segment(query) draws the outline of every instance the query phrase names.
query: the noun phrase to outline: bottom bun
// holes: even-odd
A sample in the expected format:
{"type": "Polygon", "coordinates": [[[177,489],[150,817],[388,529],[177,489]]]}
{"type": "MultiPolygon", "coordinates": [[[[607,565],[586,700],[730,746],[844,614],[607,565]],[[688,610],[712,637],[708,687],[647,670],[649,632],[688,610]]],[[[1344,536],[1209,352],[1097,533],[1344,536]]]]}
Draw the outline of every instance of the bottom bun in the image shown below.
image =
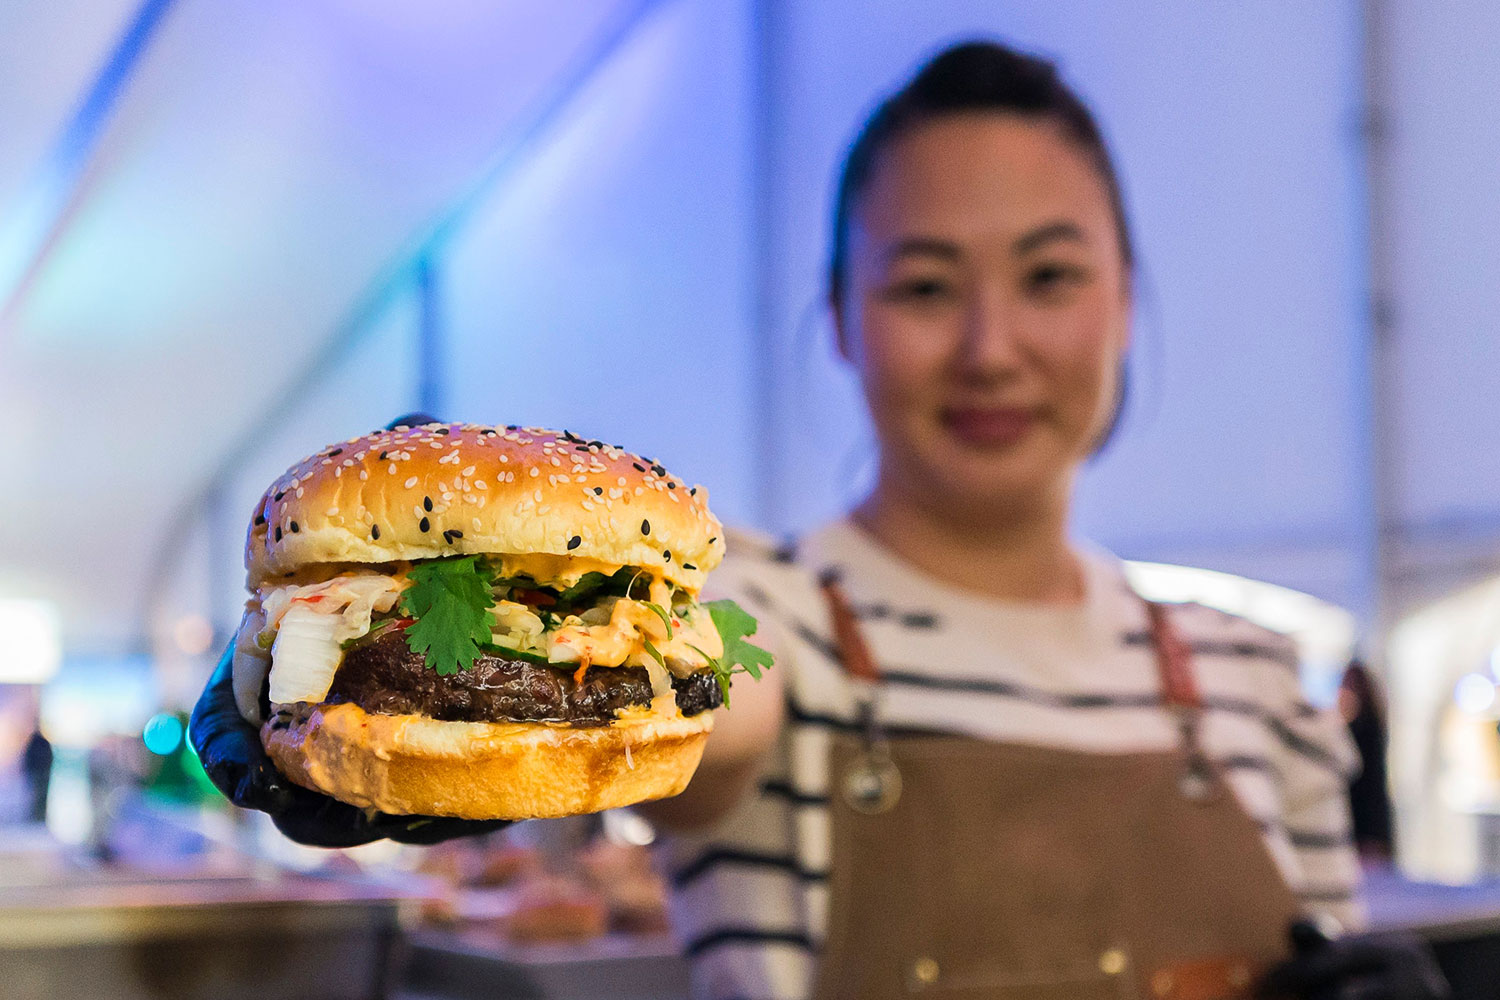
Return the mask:
{"type": "Polygon", "coordinates": [[[577,728],[541,723],[478,723],[442,721],[423,716],[371,714],[351,703],[283,706],[261,730],[262,743],[278,768],[296,783],[353,805],[389,813],[514,820],[578,815],[676,795],[686,787],[700,760],[712,722],[712,712],[684,718],[666,698],[668,710],[636,711],[608,726],[577,728]]]}

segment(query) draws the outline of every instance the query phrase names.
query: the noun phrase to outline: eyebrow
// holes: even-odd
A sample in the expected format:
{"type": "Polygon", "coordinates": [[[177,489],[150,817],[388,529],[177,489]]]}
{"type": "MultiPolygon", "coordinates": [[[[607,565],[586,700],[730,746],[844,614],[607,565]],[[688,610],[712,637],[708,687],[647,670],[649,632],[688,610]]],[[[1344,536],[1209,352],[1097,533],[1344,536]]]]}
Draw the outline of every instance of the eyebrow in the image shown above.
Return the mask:
{"type": "Polygon", "coordinates": [[[1056,221],[1041,226],[1015,240],[1013,247],[1014,252],[1019,255],[1029,253],[1049,243],[1058,241],[1087,242],[1085,235],[1078,225],[1069,221],[1056,221]]]}
{"type": "Polygon", "coordinates": [[[936,256],[948,260],[959,260],[963,254],[957,244],[933,237],[907,237],[894,244],[886,254],[887,260],[894,261],[907,256],[936,256]]]}

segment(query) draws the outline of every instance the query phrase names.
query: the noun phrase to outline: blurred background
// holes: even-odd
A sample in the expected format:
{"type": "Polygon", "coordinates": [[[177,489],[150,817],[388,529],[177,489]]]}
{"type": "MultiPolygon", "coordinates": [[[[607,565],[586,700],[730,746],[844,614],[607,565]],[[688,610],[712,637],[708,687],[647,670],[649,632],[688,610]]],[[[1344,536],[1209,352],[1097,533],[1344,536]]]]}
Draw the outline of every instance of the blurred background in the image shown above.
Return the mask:
{"type": "MultiPolygon", "coordinates": [[[[1500,312],[1500,79],[1493,73],[1500,9],[1478,0],[1433,4],[1348,0],[1255,3],[941,0],[430,0],[15,0],[0,6],[0,813],[6,832],[0,915],[76,897],[59,934],[73,949],[107,940],[100,871],[114,871],[122,908],[144,898],[122,871],[150,872],[156,909],[216,904],[273,908],[296,941],[311,913],[400,961],[369,989],[436,989],[436,972],[497,960],[543,995],[586,995],[566,977],[608,961],[617,998],[633,969],[650,967],[641,996],[671,996],[654,883],[637,855],[652,833],[627,815],[502,838],[490,850],[303,852],[217,802],[182,739],[182,719],[240,615],[243,528],[263,487],[300,456],[419,408],[453,420],[558,426],[623,442],[708,487],[724,521],[778,535],[814,527],[860,496],[872,449],[852,380],[834,358],[821,292],[834,174],[847,142],[876,99],[941,43],[988,34],[1054,57],[1098,112],[1119,164],[1143,262],[1129,405],[1121,434],[1090,471],[1077,530],[1130,559],[1148,592],[1213,602],[1299,636],[1311,696],[1377,726],[1366,771],[1395,804],[1368,848],[1423,884],[1480,885],[1500,874],[1500,345],[1490,318],[1500,312]],[[527,944],[527,899],[594,944],[583,952],[527,944]],[[448,937],[405,937],[413,905],[448,937]],[[604,898],[622,869],[632,872],[634,899],[604,898]]],[[[0,945],[37,955],[56,944],[20,917],[0,945]]]]}

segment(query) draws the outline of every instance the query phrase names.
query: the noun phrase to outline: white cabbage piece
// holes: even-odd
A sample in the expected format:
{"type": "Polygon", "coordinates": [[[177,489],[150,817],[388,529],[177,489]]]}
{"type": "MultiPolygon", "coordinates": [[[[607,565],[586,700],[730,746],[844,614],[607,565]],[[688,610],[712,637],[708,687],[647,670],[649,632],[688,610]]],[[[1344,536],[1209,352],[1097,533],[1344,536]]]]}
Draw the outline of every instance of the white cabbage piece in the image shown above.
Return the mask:
{"type": "Polygon", "coordinates": [[[274,704],[322,701],[326,696],[342,658],[339,635],[341,619],[338,615],[321,613],[300,601],[286,609],[282,615],[279,629],[272,651],[269,700],[274,704]]]}

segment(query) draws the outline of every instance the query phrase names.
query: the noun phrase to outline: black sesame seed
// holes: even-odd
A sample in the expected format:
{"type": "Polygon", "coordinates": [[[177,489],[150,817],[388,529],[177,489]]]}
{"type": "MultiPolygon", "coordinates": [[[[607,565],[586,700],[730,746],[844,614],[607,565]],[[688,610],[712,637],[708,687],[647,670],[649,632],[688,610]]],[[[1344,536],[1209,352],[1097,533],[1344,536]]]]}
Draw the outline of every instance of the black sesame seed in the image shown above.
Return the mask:
{"type": "Polygon", "coordinates": [[[579,444],[575,446],[575,450],[580,451],[586,452],[589,450],[589,446],[585,444],[579,444]]]}
{"type": "Polygon", "coordinates": [[[428,518],[424,517],[419,521],[419,530],[424,533],[428,532],[430,529],[430,523],[428,518]]]}
{"type": "Polygon", "coordinates": [[[603,491],[603,487],[597,486],[593,488],[594,495],[602,495],[603,491]]]}
{"type": "Polygon", "coordinates": [[[696,570],[697,568],[694,564],[686,563],[681,564],[685,570],[696,570]]]}
{"type": "Polygon", "coordinates": [[[593,440],[588,442],[588,446],[595,448],[602,448],[606,446],[601,441],[597,440],[593,440]]]}
{"type": "Polygon", "coordinates": [[[427,512],[431,512],[433,509],[433,504],[430,497],[424,496],[423,507],[427,512]]]}
{"type": "Polygon", "coordinates": [[[300,530],[299,524],[294,520],[290,522],[290,531],[297,534],[300,530]]]}
{"type": "Polygon", "coordinates": [[[710,538],[709,543],[711,545],[718,541],[718,537],[716,536],[710,538]]]}
{"type": "Polygon", "coordinates": [[[511,432],[518,430],[518,425],[506,425],[506,430],[511,432]]]}
{"type": "Polygon", "coordinates": [[[663,556],[664,560],[669,561],[671,560],[671,554],[670,550],[663,550],[663,556]]]}
{"type": "Polygon", "coordinates": [[[273,501],[280,502],[285,495],[285,491],[279,491],[273,495],[273,501]]]}
{"type": "Polygon", "coordinates": [[[451,545],[456,538],[462,538],[463,534],[461,530],[453,529],[448,529],[443,532],[444,539],[451,545]]]}
{"type": "Polygon", "coordinates": [[[386,460],[388,456],[388,451],[382,451],[379,455],[379,460],[382,461],[386,460]]]}
{"type": "Polygon", "coordinates": [[[572,550],[578,547],[581,543],[581,536],[575,535],[567,542],[567,549],[572,550]]]}
{"type": "Polygon", "coordinates": [[[446,427],[436,428],[435,433],[441,435],[446,435],[450,434],[450,430],[446,427]]]}
{"type": "Polygon", "coordinates": [[[340,448],[336,448],[328,453],[328,457],[335,457],[339,455],[344,451],[341,447],[340,448]]]}
{"type": "Polygon", "coordinates": [[[371,528],[371,536],[373,540],[378,540],[380,536],[380,530],[377,524],[373,524],[371,528]]]}
{"type": "Polygon", "coordinates": [[[644,519],[641,523],[641,531],[643,535],[649,535],[650,531],[650,527],[649,520],[644,519]]]}
{"type": "Polygon", "coordinates": [[[267,523],[264,514],[258,513],[254,520],[254,524],[258,527],[267,523]]]}
{"type": "Polygon", "coordinates": [[[695,496],[697,491],[697,487],[695,486],[689,489],[689,494],[695,496]]]}
{"type": "Polygon", "coordinates": [[[644,473],[646,470],[644,466],[639,463],[634,463],[633,461],[632,465],[636,470],[644,473]]]}
{"type": "Polygon", "coordinates": [[[276,542],[282,541],[283,533],[282,527],[278,525],[275,530],[274,535],[276,542]]]}
{"type": "Polygon", "coordinates": [[[659,477],[665,477],[666,471],[660,464],[653,464],[651,467],[652,472],[659,477]]]}
{"type": "Polygon", "coordinates": [[[491,428],[486,428],[481,431],[481,435],[490,436],[494,436],[498,433],[495,429],[491,428]]]}
{"type": "Polygon", "coordinates": [[[674,491],[677,487],[677,484],[674,482],[668,482],[668,488],[674,491]]]}

